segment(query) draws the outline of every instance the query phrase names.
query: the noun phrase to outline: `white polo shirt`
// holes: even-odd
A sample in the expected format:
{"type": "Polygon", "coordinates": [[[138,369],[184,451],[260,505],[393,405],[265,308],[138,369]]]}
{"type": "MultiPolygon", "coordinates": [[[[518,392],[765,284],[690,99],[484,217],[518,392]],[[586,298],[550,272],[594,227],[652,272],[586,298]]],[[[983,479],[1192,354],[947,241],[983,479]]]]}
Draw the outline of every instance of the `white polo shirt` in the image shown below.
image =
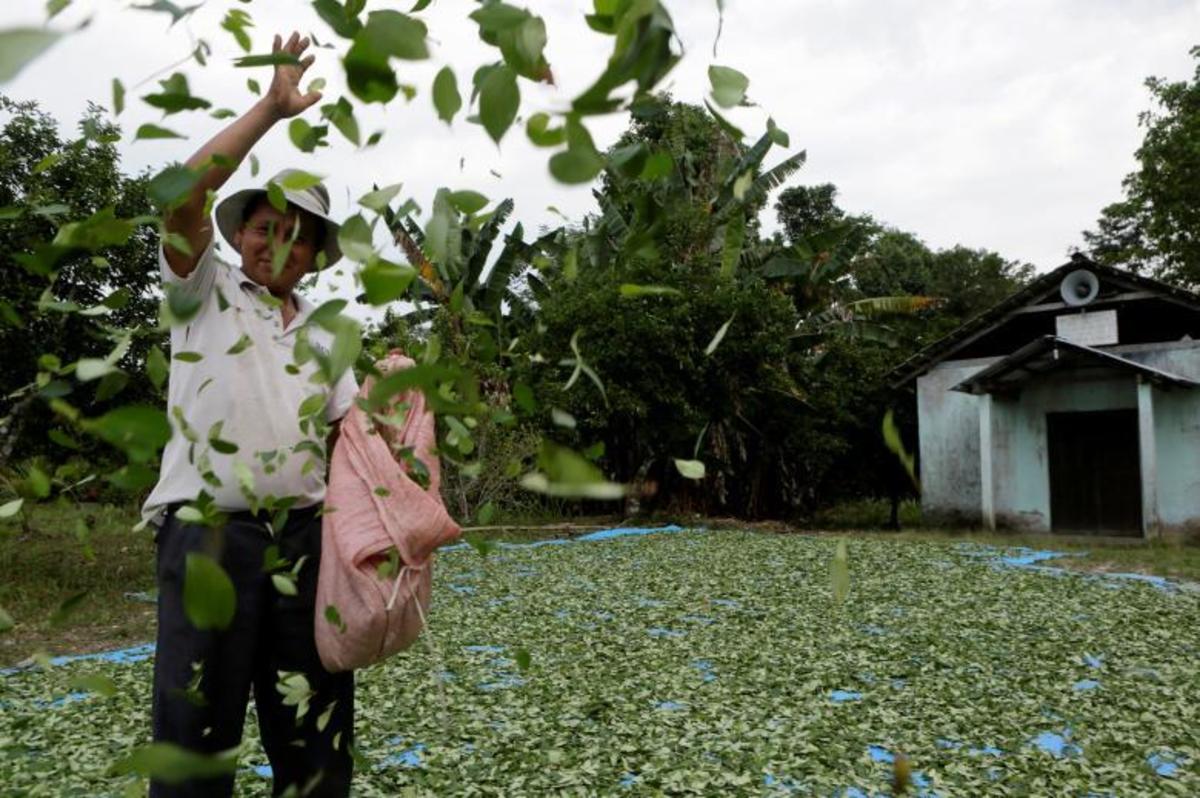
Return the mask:
{"type": "MultiPolygon", "coordinates": [[[[157,523],[168,504],[195,501],[203,490],[213,497],[216,508],[228,511],[252,509],[245,492],[248,473],[255,497],[295,497],[294,507],[310,506],[324,500],[326,475],[324,461],[316,455],[326,444],[300,428],[301,403],[316,393],[325,396],[324,414],[327,421],[339,420],[349,409],[358,388],[351,370],[347,370],[334,388],[310,380],[317,369],[313,361],[297,366],[292,352],[298,334],[315,307],[296,294],[297,314],[285,329],[280,309],[262,301],[267,289],[254,283],[240,270],[216,258],[211,242],[188,279],[180,279],[170,268],[160,245],[159,262],[164,284],[170,283],[201,300],[201,308],[190,322],[172,327],[167,412],[174,432],[163,453],[159,480],[143,506],[143,517],[157,523]],[[209,442],[214,437],[225,451],[233,443],[237,452],[219,451],[209,442]]],[[[313,348],[328,352],[333,335],[314,324],[305,333],[313,348]]]]}

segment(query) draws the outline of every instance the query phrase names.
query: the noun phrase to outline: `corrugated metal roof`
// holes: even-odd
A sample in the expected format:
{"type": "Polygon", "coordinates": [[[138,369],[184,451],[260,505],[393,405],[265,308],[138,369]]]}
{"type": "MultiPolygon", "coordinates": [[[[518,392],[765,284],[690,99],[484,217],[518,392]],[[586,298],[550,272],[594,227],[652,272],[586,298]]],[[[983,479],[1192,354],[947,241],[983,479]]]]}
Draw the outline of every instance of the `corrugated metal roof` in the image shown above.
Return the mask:
{"type": "Polygon", "coordinates": [[[1183,388],[1200,387],[1199,382],[1133,361],[1110,352],[1076,343],[1052,335],[1041,337],[1008,356],[955,385],[950,390],[973,394],[1001,393],[1016,388],[1034,378],[1059,369],[1077,367],[1086,364],[1130,372],[1159,385],[1183,388]]]}
{"type": "Polygon", "coordinates": [[[888,373],[891,388],[897,388],[926,372],[935,365],[951,356],[961,345],[991,328],[997,327],[1016,312],[1042,295],[1056,289],[1064,276],[1071,271],[1083,268],[1093,271],[1098,277],[1139,290],[1151,291],[1200,311],[1200,295],[1132,272],[1099,264],[1077,252],[1068,262],[1033,281],[1027,286],[991,308],[976,316],[942,338],[923,348],[888,373]]]}

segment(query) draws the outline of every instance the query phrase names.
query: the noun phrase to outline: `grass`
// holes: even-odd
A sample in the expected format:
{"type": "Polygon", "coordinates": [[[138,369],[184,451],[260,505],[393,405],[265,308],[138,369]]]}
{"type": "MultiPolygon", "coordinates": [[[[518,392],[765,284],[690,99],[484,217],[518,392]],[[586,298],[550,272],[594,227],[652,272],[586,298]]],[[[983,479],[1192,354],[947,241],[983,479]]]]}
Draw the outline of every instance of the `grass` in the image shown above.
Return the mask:
{"type": "MultiPolygon", "coordinates": [[[[836,542],[832,537],[721,531],[493,551],[486,559],[465,548],[439,556],[430,629],[424,641],[380,666],[359,672],[357,795],[783,795],[886,794],[893,771],[887,760],[903,751],[911,760],[915,784],[943,795],[1197,794],[1200,789],[1200,746],[1196,738],[1200,593],[995,567],[959,541],[852,537],[849,543],[850,594],[841,604],[831,596],[830,565],[836,542]]],[[[147,739],[150,661],[126,665],[86,662],[0,679],[0,785],[20,795],[116,795],[130,782],[106,775],[109,764],[147,739]],[[109,697],[76,693],[81,677],[108,677],[117,691],[109,697]]],[[[266,763],[250,723],[238,794],[263,797],[270,785],[249,768],[266,763]]]]}
{"type": "Polygon", "coordinates": [[[108,505],[79,505],[64,502],[29,506],[24,524],[13,519],[0,526],[0,605],[15,619],[15,628],[0,636],[0,665],[11,665],[37,652],[56,654],[95,651],[153,639],[154,606],[125,596],[154,590],[155,553],[150,531],[131,532],[139,517],[135,509],[108,505]]]}

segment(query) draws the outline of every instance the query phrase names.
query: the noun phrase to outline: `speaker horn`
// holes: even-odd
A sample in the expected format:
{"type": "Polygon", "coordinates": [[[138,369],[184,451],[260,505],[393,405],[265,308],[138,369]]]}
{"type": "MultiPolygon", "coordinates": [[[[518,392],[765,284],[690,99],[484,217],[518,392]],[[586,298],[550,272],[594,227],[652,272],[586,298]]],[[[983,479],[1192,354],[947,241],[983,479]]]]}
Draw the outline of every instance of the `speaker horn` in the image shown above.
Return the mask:
{"type": "Polygon", "coordinates": [[[1083,306],[1089,304],[1096,299],[1099,293],[1100,285],[1099,280],[1093,272],[1085,269],[1078,269],[1068,274],[1062,281],[1060,287],[1061,296],[1066,304],[1072,306],[1083,306]]]}

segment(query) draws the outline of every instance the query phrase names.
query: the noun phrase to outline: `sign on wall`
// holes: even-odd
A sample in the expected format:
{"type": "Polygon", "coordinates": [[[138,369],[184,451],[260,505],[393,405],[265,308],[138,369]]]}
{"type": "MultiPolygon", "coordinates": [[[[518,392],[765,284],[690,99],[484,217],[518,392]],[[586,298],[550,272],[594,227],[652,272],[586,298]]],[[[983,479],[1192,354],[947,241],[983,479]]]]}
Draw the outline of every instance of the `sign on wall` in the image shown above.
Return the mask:
{"type": "Polygon", "coordinates": [[[1098,346],[1118,344],[1117,314],[1115,310],[1069,313],[1056,317],[1057,336],[1076,344],[1088,346],[1098,346]]]}

